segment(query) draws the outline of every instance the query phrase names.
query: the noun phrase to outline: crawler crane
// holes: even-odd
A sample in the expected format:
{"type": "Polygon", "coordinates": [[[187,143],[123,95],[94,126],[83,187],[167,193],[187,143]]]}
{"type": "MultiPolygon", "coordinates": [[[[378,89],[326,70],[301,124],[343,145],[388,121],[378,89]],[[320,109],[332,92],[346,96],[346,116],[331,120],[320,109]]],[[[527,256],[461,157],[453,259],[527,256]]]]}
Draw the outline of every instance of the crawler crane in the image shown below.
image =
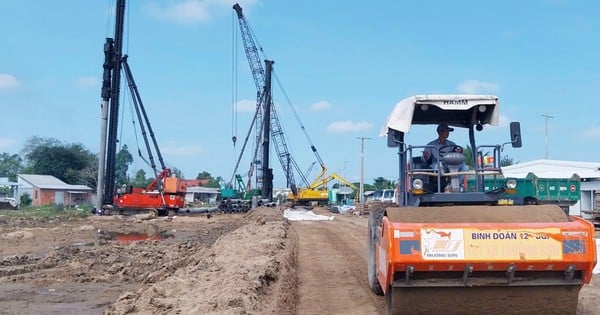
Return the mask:
{"type": "Polygon", "coordinates": [[[122,54],[122,44],[125,9],[125,0],[118,0],[116,7],[116,17],[115,38],[107,38],[104,47],[105,57],[102,90],[102,116],[101,139],[98,176],[98,202],[96,206],[97,211],[106,214],[116,211],[122,213],[129,210],[138,211],[153,211],[161,215],[176,212],[184,206],[186,187],[179,179],[171,176],[171,169],[166,167],[161,154],[153,131],[127,60],[128,56],[122,54]],[[121,71],[123,71],[133,98],[133,102],[150,161],[150,165],[154,172],[156,178],[144,189],[127,186],[117,189],[115,177],[116,161],[116,154],[121,76],[121,71]],[[152,152],[153,147],[161,164],[161,171],[157,169],[152,152]],[[147,135],[146,128],[150,134],[153,146],[151,146],[147,135]],[[105,133],[108,128],[108,137],[105,133]]]}

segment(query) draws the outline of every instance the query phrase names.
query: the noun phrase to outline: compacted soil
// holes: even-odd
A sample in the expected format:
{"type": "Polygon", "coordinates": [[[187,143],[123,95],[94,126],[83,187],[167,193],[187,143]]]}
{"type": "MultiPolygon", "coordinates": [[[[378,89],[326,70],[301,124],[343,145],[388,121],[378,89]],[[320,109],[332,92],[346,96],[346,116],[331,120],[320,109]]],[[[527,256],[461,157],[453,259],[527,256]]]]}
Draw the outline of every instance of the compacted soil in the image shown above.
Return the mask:
{"type": "MultiPolygon", "coordinates": [[[[259,207],[245,214],[182,215],[171,217],[156,217],[149,215],[125,216],[93,216],[77,219],[35,219],[0,215],[0,314],[383,314],[385,309],[385,298],[372,294],[366,281],[367,215],[335,214],[324,208],[315,208],[314,213],[331,218],[323,221],[290,221],[283,217],[284,208],[259,207]]],[[[600,314],[600,279],[596,274],[591,284],[584,287],[579,296],[578,314],[600,314]]]]}

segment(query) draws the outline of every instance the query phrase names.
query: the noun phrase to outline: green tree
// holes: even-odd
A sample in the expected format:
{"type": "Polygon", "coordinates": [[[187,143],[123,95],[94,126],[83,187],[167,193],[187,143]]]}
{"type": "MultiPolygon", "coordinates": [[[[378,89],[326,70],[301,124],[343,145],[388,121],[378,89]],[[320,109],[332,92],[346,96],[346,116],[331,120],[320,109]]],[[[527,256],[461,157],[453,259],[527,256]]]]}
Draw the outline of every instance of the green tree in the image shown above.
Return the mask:
{"type": "MultiPolygon", "coordinates": [[[[374,185],[366,183],[363,183],[363,191],[369,191],[376,190],[374,185]]],[[[356,187],[360,187],[360,183],[354,183],[356,187]]]]}
{"type": "Polygon", "coordinates": [[[11,155],[5,152],[0,155],[0,177],[8,177],[10,181],[17,181],[17,174],[22,170],[23,166],[23,160],[19,155],[15,154],[11,155]]]}
{"type": "Polygon", "coordinates": [[[213,178],[211,174],[207,171],[203,171],[198,174],[196,178],[198,180],[207,180],[209,181],[205,184],[200,186],[204,187],[219,188],[221,187],[221,182],[225,182],[224,181],[219,175],[217,178],[213,178]]]}
{"type": "Polygon", "coordinates": [[[465,157],[465,164],[472,170],[474,169],[473,156],[473,150],[470,145],[467,145],[463,150],[463,154],[465,157]]]}
{"type": "Polygon", "coordinates": [[[198,174],[196,178],[198,180],[212,179],[212,177],[210,173],[206,171],[203,171],[198,174]]]}
{"type": "Polygon", "coordinates": [[[502,157],[500,161],[500,166],[502,167],[509,166],[515,164],[512,157],[510,157],[507,155],[506,155],[502,157]]]}
{"type": "Polygon", "coordinates": [[[151,181],[152,183],[152,178],[148,179],[147,177],[146,179],[146,173],[143,169],[139,169],[135,174],[135,176],[130,184],[134,187],[142,188],[146,188],[151,181]]]}
{"type": "Polygon", "coordinates": [[[35,174],[51,175],[71,184],[79,184],[88,182],[90,179],[85,177],[90,175],[84,171],[96,163],[96,156],[79,143],[65,144],[53,138],[44,139],[37,137],[33,137],[26,141],[24,150],[27,166],[27,172],[35,174]]]}
{"type": "Polygon", "coordinates": [[[184,177],[184,176],[181,170],[180,170],[175,167],[174,166],[171,170],[171,175],[173,175],[178,178],[183,179],[184,177]]]}
{"type": "Polygon", "coordinates": [[[6,196],[12,197],[12,191],[11,186],[0,186],[0,197],[8,197],[6,196]]]}
{"type": "Polygon", "coordinates": [[[374,183],[373,188],[378,189],[390,189],[395,188],[395,184],[394,182],[389,180],[382,177],[378,177],[374,179],[374,183]]]}
{"type": "Polygon", "coordinates": [[[85,168],[81,170],[79,170],[79,174],[83,181],[79,184],[84,184],[90,187],[95,190],[97,186],[98,168],[98,160],[97,155],[94,159],[94,163],[93,163],[89,165],[85,168]]]}
{"type": "MultiPolygon", "coordinates": [[[[465,163],[468,165],[470,169],[474,169],[473,160],[472,155],[473,157],[473,152],[472,148],[468,145],[464,148],[463,153],[464,157],[465,155],[465,163]]],[[[513,158],[507,155],[505,155],[500,159],[499,164],[502,167],[511,165],[515,164],[513,158]]],[[[482,154],[481,158],[488,156],[490,156],[490,152],[486,152],[482,154]]]]}
{"type": "Polygon", "coordinates": [[[127,175],[128,170],[129,166],[133,163],[133,157],[128,150],[128,145],[124,144],[116,155],[115,166],[115,179],[118,185],[129,184],[129,179],[127,175]]]}
{"type": "Polygon", "coordinates": [[[31,197],[28,193],[23,193],[20,197],[20,205],[23,206],[27,206],[31,205],[32,201],[33,201],[31,197]]]}
{"type": "Polygon", "coordinates": [[[211,178],[207,184],[206,183],[205,187],[217,188],[220,188],[220,183],[224,181],[223,180],[219,175],[217,178],[211,178]]]}

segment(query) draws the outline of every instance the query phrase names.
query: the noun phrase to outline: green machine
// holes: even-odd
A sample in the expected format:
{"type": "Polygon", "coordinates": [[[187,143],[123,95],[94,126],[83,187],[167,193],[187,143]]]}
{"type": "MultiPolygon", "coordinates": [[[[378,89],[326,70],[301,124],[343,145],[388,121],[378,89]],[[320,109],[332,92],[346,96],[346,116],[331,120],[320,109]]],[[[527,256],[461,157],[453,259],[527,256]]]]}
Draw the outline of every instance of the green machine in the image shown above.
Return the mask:
{"type": "MultiPolygon", "coordinates": [[[[517,182],[516,194],[504,194],[503,199],[512,201],[513,204],[518,205],[549,204],[557,204],[567,212],[569,207],[575,204],[580,200],[580,178],[577,174],[573,174],[570,178],[545,178],[539,177],[532,173],[528,173],[525,178],[515,178],[517,182]]],[[[491,191],[503,187],[505,179],[501,177],[495,178],[486,178],[484,182],[485,191],[491,191]]],[[[475,179],[468,179],[469,192],[474,189],[475,183],[475,179]]]]}

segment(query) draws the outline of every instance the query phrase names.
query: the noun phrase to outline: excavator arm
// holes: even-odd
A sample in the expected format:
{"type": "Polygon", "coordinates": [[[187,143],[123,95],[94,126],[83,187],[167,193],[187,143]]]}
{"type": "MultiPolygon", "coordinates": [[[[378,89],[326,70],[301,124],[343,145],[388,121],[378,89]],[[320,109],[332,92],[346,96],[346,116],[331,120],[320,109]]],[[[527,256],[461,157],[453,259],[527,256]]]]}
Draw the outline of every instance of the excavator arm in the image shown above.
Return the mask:
{"type": "MultiPolygon", "coordinates": [[[[350,187],[355,190],[359,189],[353,184],[348,181],[339,175],[335,173],[332,173],[327,176],[323,176],[323,174],[319,175],[316,180],[312,182],[308,189],[316,189],[320,187],[325,186],[332,180],[336,180],[350,187]]],[[[323,170],[326,171],[326,169],[323,170]]]]}
{"type": "Polygon", "coordinates": [[[339,175],[335,174],[337,173],[333,173],[329,176],[331,177],[336,180],[337,180],[350,187],[354,190],[358,190],[358,188],[353,184],[348,181],[339,175]]]}

